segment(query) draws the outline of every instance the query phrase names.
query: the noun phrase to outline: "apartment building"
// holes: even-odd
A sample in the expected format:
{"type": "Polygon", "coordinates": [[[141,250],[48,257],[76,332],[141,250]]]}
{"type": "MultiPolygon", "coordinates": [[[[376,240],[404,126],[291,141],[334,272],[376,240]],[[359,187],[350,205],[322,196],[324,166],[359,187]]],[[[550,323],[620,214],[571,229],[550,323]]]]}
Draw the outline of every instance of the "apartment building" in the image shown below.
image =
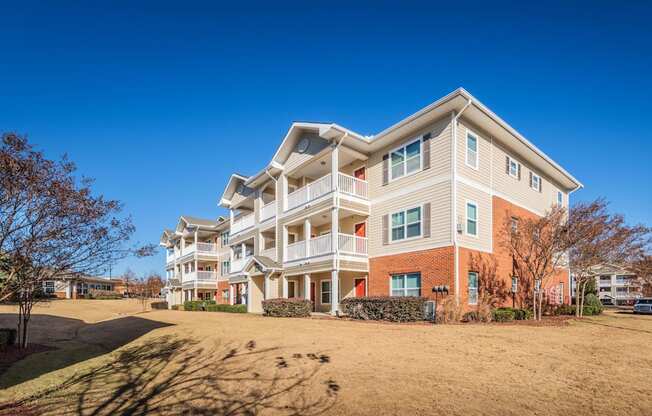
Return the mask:
{"type": "Polygon", "coordinates": [[[99,276],[77,275],[64,275],[53,279],[49,279],[42,282],[42,292],[48,295],[53,295],[61,299],[77,299],[83,297],[92,290],[113,291],[118,291],[122,284],[120,279],[99,276]]]}
{"type": "MultiPolygon", "coordinates": [[[[632,305],[635,301],[643,295],[641,286],[635,274],[615,265],[603,265],[595,269],[595,286],[597,290],[600,301],[606,305],[632,305]]],[[[576,286],[573,278],[573,297],[576,297],[576,286]]]]}
{"type": "Polygon", "coordinates": [[[169,306],[180,304],[187,300],[206,299],[217,299],[228,303],[229,286],[228,282],[231,257],[231,253],[229,245],[229,221],[222,217],[215,220],[210,220],[187,216],[181,216],[174,230],[166,228],[161,237],[160,243],[166,250],[166,286],[164,290],[169,306]]]}
{"type": "MultiPolygon", "coordinates": [[[[228,279],[228,302],[246,303],[250,312],[260,312],[262,299],[301,297],[313,300],[315,311],[337,313],[341,299],[352,296],[401,296],[418,295],[434,299],[433,287],[446,286],[449,294],[471,309],[478,302],[478,271],[469,265],[473,253],[493,254],[498,263],[498,277],[512,283],[512,261],[499,242],[505,221],[543,214],[553,205],[568,206],[569,195],[582,186],[576,179],[465,90],[459,89],[373,136],[364,136],[334,123],[293,122],[269,163],[253,175],[232,174],[220,199],[220,206],[229,210],[230,218],[223,223],[230,229],[229,247],[230,271],[228,279]]],[[[569,272],[562,272],[551,283],[566,303],[570,301],[569,272]]]]}

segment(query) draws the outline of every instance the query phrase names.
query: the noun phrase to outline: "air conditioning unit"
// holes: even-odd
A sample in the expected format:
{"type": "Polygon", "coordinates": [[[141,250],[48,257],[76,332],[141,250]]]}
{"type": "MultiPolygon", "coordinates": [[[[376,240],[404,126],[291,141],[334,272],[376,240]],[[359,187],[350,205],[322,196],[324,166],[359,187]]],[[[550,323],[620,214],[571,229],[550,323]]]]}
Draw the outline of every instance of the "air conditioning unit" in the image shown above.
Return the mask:
{"type": "Polygon", "coordinates": [[[428,321],[435,322],[436,316],[436,301],[427,301],[424,306],[424,319],[428,321]]]}
{"type": "Polygon", "coordinates": [[[461,223],[457,223],[457,232],[460,234],[464,233],[463,232],[463,224],[461,223]]]}

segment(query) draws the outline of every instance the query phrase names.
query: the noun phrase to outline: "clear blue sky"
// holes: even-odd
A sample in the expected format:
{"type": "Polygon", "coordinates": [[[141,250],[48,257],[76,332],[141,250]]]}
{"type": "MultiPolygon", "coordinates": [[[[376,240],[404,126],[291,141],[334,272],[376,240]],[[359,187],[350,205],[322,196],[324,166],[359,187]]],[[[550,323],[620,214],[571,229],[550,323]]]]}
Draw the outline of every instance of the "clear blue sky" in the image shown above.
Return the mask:
{"type": "MultiPolygon", "coordinates": [[[[334,121],[363,134],[373,134],[458,87],[466,88],[583,182],[587,188],[574,195],[575,200],[604,196],[631,221],[651,224],[652,187],[650,109],[652,86],[652,2],[568,2],[537,4],[498,2],[464,3],[453,9],[448,2],[433,7],[435,2],[401,2],[400,9],[386,2],[351,7],[349,2],[301,2],[278,5],[231,2],[228,6],[210,2],[106,2],[52,2],[48,5],[26,2],[5,2],[0,7],[0,130],[24,133],[52,158],[67,152],[83,174],[96,178],[96,190],[125,203],[138,228],[136,238],[142,242],[158,242],[162,228],[173,226],[180,213],[212,218],[224,213],[216,205],[230,172],[255,173],[269,160],[292,120],[334,121]]],[[[163,272],[163,253],[151,258],[120,263],[112,272],[117,275],[128,266],[139,273],[154,270],[163,272]]]]}

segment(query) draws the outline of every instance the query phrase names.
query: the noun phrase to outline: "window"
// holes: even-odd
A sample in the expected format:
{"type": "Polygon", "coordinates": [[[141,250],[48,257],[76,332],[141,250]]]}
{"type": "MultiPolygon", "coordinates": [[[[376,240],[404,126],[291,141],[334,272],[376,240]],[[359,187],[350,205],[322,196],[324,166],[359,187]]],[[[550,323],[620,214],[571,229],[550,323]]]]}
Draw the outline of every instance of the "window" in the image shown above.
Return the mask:
{"type": "Polygon", "coordinates": [[[53,294],[55,291],[55,282],[53,281],[45,281],[44,284],[44,293],[49,294],[53,294]]]}
{"type": "Polygon", "coordinates": [[[477,137],[470,133],[467,133],[467,143],[466,160],[466,164],[474,169],[478,169],[478,142],[477,137]]]}
{"type": "Polygon", "coordinates": [[[511,219],[511,232],[513,233],[517,233],[518,231],[519,218],[513,217],[511,219]]]}
{"type": "Polygon", "coordinates": [[[540,191],[541,189],[541,177],[533,173],[531,173],[530,182],[530,186],[531,188],[537,190],[535,191],[540,191]]]}
{"type": "Polygon", "coordinates": [[[392,275],[391,277],[391,296],[420,296],[421,280],[420,273],[410,273],[406,274],[392,275]]]}
{"type": "Polygon", "coordinates": [[[411,238],[419,237],[421,234],[421,207],[417,207],[391,214],[391,241],[398,241],[411,238]]]}
{"type": "Polygon", "coordinates": [[[560,208],[563,204],[563,195],[561,191],[558,191],[557,194],[557,204],[560,208]]]}
{"type": "Polygon", "coordinates": [[[467,202],[466,211],[466,231],[468,235],[474,236],[478,236],[477,224],[478,220],[477,219],[477,204],[471,202],[467,202]]]}
{"type": "Polygon", "coordinates": [[[421,140],[419,139],[407,145],[391,152],[390,157],[391,162],[390,177],[391,180],[405,176],[420,170],[421,168],[421,140]]]}
{"type": "Polygon", "coordinates": [[[221,233],[221,241],[222,247],[224,247],[228,246],[229,242],[229,231],[226,231],[221,233]]]}
{"type": "Polygon", "coordinates": [[[227,289],[222,291],[222,297],[224,300],[228,300],[229,298],[229,290],[227,289]]]}
{"type": "Polygon", "coordinates": [[[472,305],[477,304],[478,300],[478,272],[468,272],[468,303],[472,305]]]}
{"type": "Polygon", "coordinates": [[[558,302],[559,304],[563,304],[564,302],[564,285],[563,283],[559,283],[558,290],[558,302]]]}
{"type": "Polygon", "coordinates": [[[224,276],[229,274],[230,272],[230,261],[223,261],[221,264],[221,275],[224,276]]]}
{"type": "Polygon", "coordinates": [[[320,284],[321,284],[321,304],[330,304],[331,300],[331,282],[328,280],[322,280],[320,284]]]}
{"type": "Polygon", "coordinates": [[[518,178],[519,174],[520,166],[518,162],[512,158],[508,156],[508,171],[509,175],[515,178],[518,178]]]}

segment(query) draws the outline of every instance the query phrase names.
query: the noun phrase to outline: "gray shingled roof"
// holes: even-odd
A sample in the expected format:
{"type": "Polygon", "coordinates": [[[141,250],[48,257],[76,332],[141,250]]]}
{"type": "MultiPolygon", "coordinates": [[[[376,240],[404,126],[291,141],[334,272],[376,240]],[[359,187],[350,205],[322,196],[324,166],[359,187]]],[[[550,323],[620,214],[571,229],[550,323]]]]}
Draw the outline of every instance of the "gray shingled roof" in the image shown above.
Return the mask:
{"type": "Polygon", "coordinates": [[[182,218],[186,220],[189,223],[194,225],[209,226],[216,226],[219,224],[218,221],[213,220],[209,220],[191,216],[183,215],[182,218]]]}

